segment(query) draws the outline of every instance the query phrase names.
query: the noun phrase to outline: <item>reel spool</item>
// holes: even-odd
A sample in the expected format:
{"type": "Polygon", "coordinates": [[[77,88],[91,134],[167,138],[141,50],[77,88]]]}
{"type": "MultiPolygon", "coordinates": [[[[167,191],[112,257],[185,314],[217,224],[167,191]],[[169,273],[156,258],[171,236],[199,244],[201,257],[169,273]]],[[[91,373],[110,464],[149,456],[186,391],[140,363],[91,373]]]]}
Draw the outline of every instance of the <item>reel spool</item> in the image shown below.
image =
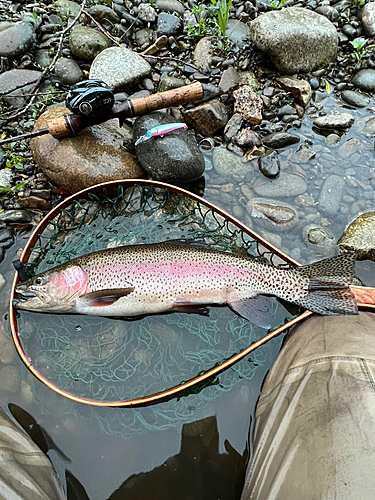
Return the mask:
{"type": "Polygon", "coordinates": [[[85,80],[87,81],[80,82],[73,86],[66,97],[66,106],[73,114],[85,117],[96,117],[108,115],[114,104],[114,97],[113,93],[106,83],[100,80],[85,80]]]}

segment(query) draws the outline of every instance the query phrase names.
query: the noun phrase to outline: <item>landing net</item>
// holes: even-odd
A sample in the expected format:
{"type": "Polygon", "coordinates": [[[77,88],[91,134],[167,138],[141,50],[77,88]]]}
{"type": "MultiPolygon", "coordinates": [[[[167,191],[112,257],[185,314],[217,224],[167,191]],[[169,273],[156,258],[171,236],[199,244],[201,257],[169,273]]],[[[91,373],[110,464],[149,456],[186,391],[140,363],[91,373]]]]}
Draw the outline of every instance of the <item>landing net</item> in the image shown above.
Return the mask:
{"type": "MultiPolygon", "coordinates": [[[[177,313],[163,314],[128,320],[78,315],[42,314],[21,311],[17,316],[18,333],[24,352],[37,372],[62,391],[103,405],[116,401],[131,400],[179,385],[221,363],[265,335],[265,330],[238,316],[227,307],[211,307],[209,318],[195,314],[177,313]]],[[[266,260],[275,264],[275,254],[250,237],[238,227],[217,212],[192,198],[165,188],[136,185],[127,188],[117,184],[115,192],[104,189],[99,193],[89,193],[84,199],[75,199],[55,216],[38,236],[26,266],[29,274],[33,275],[87,253],[121,245],[158,242],[176,239],[197,239],[214,249],[246,254],[257,260],[266,260]]],[[[225,390],[229,390],[240,379],[252,378],[257,364],[262,363],[264,350],[257,363],[255,355],[226,374],[225,390]]],[[[273,331],[290,315],[275,298],[270,316],[273,331]]],[[[210,399],[224,387],[217,377],[205,381],[204,387],[211,386],[210,399]]],[[[192,390],[206,398],[201,385],[192,390]]]]}

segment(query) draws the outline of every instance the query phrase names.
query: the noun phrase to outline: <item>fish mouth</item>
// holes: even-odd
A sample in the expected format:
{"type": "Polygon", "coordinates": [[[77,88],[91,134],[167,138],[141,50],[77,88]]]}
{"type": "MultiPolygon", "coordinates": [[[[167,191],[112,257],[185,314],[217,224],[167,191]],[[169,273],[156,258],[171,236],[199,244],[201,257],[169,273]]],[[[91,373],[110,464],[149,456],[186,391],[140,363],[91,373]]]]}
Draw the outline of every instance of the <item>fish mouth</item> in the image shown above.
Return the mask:
{"type": "Polygon", "coordinates": [[[47,298],[45,294],[40,291],[36,291],[28,289],[25,285],[20,284],[15,288],[16,294],[17,292],[18,297],[17,299],[13,299],[12,303],[14,307],[19,308],[25,308],[22,306],[31,305],[38,305],[40,306],[47,303],[47,298]]]}

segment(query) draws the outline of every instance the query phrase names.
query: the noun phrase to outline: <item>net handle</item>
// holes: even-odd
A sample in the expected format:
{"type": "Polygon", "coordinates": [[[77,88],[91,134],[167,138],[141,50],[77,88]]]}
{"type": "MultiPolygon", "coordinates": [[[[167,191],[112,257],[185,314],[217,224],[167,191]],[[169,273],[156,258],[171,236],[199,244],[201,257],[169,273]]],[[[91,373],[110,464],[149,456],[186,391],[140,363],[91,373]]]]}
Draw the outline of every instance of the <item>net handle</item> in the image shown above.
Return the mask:
{"type": "MultiPolygon", "coordinates": [[[[24,363],[37,379],[54,391],[74,401],[94,406],[107,407],[132,407],[143,406],[169,399],[209,379],[213,378],[245,357],[262,345],[266,343],[294,325],[302,321],[314,313],[306,311],[263,337],[246,348],[213,368],[183,383],[162,391],[134,399],[106,402],[82,398],[61,389],[46,379],[36,368],[26,354],[23,348],[18,334],[17,313],[12,303],[15,295],[15,288],[19,281],[18,273],[16,272],[14,278],[10,297],[9,316],[13,340],[19,355],[24,363]]],[[[51,220],[63,209],[70,205],[73,201],[87,196],[88,193],[95,193],[104,189],[121,186],[128,188],[135,185],[167,189],[172,192],[183,195],[196,201],[224,217],[250,237],[288,263],[294,266],[302,265],[294,260],[225,211],[195,194],[181,188],[158,181],[138,179],[121,180],[102,183],[78,192],[68,197],[49,212],[36,227],[28,240],[20,258],[21,264],[26,264],[38,237],[43,231],[51,220]]],[[[358,303],[358,307],[375,309],[375,304],[366,304],[358,303]]],[[[360,289],[367,287],[356,287],[360,289]]]]}

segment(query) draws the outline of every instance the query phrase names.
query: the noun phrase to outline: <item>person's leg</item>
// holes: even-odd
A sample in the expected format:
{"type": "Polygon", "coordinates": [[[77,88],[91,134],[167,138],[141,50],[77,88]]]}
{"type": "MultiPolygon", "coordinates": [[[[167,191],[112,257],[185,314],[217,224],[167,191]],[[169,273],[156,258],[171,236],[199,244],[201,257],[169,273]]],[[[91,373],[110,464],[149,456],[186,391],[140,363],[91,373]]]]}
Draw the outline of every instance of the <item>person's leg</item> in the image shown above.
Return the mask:
{"type": "Polygon", "coordinates": [[[2,409],[0,409],[0,500],[64,500],[65,496],[59,484],[54,470],[51,463],[48,458],[25,433],[14,424],[2,409]]]}
{"type": "Polygon", "coordinates": [[[241,500],[350,500],[374,500],[375,493],[375,314],[362,312],[359,316],[344,316],[326,317],[315,315],[297,326],[281,351],[265,382],[257,405],[253,443],[253,456],[247,476],[241,500]]]}

